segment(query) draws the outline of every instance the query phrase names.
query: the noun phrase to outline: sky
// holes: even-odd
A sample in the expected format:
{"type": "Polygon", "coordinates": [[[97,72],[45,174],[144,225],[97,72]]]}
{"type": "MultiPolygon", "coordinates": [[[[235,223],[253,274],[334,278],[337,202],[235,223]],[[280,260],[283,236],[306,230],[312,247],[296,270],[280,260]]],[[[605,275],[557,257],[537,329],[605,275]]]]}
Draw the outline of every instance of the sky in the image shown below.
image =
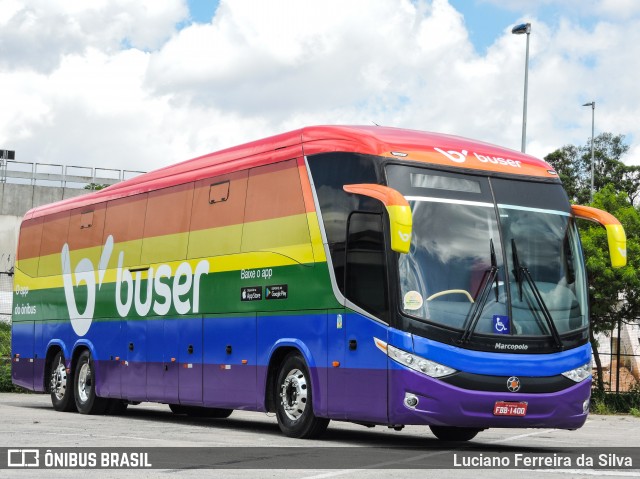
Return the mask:
{"type": "Polygon", "coordinates": [[[640,0],[162,0],[0,0],[0,149],[14,150],[19,161],[147,171],[228,147],[313,124],[374,124],[461,135],[518,150],[521,144],[526,35],[511,35],[513,25],[531,22],[527,130],[527,153],[541,158],[566,144],[586,145],[591,135],[591,109],[581,105],[595,100],[595,131],[625,135],[631,149],[624,161],[640,165],[640,0]]]}

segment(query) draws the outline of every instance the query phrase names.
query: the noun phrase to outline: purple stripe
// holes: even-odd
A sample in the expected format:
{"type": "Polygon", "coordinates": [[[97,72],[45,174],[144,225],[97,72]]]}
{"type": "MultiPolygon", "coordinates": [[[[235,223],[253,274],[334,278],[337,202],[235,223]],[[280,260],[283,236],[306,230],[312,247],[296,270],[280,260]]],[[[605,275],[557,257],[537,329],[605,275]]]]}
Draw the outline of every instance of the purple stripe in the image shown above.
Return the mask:
{"type": "Polygon", "coordinates": [[[591,381],[584,381],[572,387],[556,393],[536,394],[500,393],[464,390],[404,369],[391,369],[389,375],[390,423],[416,424],[487,428],[492,427],[523,427],[574,429],[581,427],[586,420],[587,414],[583,412],[583,402],[590,397],[591,381]],[[529,403],[526,417],[499,417],[492,415],[495,401],[521,401],[529,403]],[[414,410],[404,405],[405,392],[414,393],[420,401],[414,410]]]}

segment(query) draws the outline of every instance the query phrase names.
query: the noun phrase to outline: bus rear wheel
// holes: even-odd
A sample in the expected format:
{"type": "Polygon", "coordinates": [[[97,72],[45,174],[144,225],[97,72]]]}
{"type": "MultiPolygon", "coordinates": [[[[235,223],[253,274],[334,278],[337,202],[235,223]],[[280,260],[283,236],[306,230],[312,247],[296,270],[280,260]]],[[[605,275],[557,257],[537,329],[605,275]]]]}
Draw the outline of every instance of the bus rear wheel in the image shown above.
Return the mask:
{"type": "Polygon", "coordinates": [[[107,398],[97,397],[95,389],[95,372],[93,360],[89,351],[85,350],[81,354],[76,364],[74,377],[75,389],[75,399],[77,410],[82,414],[88,414],[93,415],[98,414],[102,414],[106,411],[109,401],[107,398]]]}
{"type": "Polygon", "coordinates": [[[286,436],[296,438],[315,438],[324,433],[329,423],[329,419],[316,417],[313,410],[311,380],[305,361],[298,353],[290,353],[284,360],[279,370],[276,382],[275,395],[276,413],[279,427],[286,436]]]}
{"type": "Polygon", "coordinates": [[[55,356],[51,364],[49,387],[52,404],[55,410],[65,412],[69,412],[77,410],[74,398],[74,394],[72,376],[67,370],[63,352],[59,351],[55,356]]]}
{"type": "Polygon", "coordinates": [[[458,427],[436,426],[430,426],[432,433],[439,439],[443,441],[455,441],[459,442],[468,441],[474,438],[483,429],[458,427]]]}

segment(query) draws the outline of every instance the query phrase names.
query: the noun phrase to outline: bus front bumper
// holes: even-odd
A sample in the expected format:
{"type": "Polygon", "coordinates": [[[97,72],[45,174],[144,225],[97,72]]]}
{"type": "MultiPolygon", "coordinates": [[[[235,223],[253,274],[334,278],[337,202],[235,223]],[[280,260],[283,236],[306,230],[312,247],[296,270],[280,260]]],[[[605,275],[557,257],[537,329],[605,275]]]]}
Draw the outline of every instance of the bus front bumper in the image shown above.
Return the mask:
{"type": "Polygon", "coordinates": [[[585,423],[588,414],[591,386],[591,380],[587,379],[568,388],[557,392],[549,393],[525,394],[509,392],[505,386],[505,392],[491,392],[463,389],[400,367],[389,370],[389,423],[406,425],[413,424],[481,428],[543,428],[578,429],[585,423]],[[526,403],[526,414],[522,416],[494,415],[494,409],[497,402],[518,403],[526,403]]]}

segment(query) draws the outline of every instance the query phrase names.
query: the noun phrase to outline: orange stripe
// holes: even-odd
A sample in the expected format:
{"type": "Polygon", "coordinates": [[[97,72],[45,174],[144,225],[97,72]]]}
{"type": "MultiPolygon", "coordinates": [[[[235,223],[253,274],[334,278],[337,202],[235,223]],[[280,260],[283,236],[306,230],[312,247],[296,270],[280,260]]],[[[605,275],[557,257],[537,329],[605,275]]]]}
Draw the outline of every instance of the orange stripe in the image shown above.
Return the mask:
{"type": "Polygon", "coordinates": [[[296,159],[284,162],[263,166],[250,170],[249,177],[249,187],[247,195],[247,204],[245,210],[245,222],[261,221],[281,217],[302,214],[306,212],[296,159]]]}
{"type": "Polygon", "coordinates": [[[71,251],[83,248],[102,246],[107,236],[111,234],[118,243],[212,228],[292,216],[307,213],[313,206],[308,178],[302,177],[296,159],[180,185],[111,201],[78,208],[24,222],[21,232],[19,260],[59,253],[67,241],[71,251]],[[210,185],[227,180],[231,181],[228,201],[211,204],[209,200],[210,185]],[[80,228],[91,216],[91,227],[80,228]],[[306,180],[306,193],[300,182],[306,180]]]}
{"type": "Polygon", "coordinates": [[[312,213],[316,211],[314,202],[313,197],[312,189],[304,160],[301,157],[298,161],[298,167],[302,190],[306,211],[308,213],[312,213]]]}

